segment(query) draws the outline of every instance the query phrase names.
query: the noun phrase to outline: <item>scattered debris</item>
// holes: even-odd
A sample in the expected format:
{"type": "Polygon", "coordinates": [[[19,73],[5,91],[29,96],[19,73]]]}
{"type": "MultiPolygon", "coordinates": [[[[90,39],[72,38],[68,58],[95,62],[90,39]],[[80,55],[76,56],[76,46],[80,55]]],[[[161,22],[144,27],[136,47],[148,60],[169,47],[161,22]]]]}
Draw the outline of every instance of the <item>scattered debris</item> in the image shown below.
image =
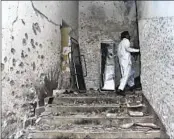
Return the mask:
{"type": "Polygon", "coordinates": [[[117,117],[117,114],[113,113],[108,113],[107,112],[106,117],[110,118],[114,118],[117,117]]]}
{"type": "Polygon", "coordinates": [[[133,104],[127,103],[127,107],[130,108],[134,108],[145,107],[145,105],[144,105],[140,103],[141,104],[133,104]]]}
{"type": "Polygon", "coordinates": [[[135,111],[130,111],[128,112],[130,116],[137,117],[142,117],[144,115],[143,112],[135,111]]]}
{"type": "Polygon", "coordinates": [[[160,129],[158,126],[153,123],[135,123],[136,126],[147,127],[149,127],[153,129],[160,129]]]}
{"type": "Polygon", "coordinates": [[[41,121],[41,117],[39,117],[36,121],[35,123],[37,124],[41,121]]]}
{"type": "Polygon", "coordinates": [[[75,95],[78,95],[78,92],[74,92],[75,95]]]}
{"type": "Polygon", "coordinates": [[[56,96],[60,94],[62,94],[66,91],[63,89],[61,90],[53,90],[53,96],[56,96]]]}
{"type": "Polygon", "coordinates": [[[128,124],[124,124],[119,127],[126,129],[127,129],[133,126],[135,124],[133,123],[126,123],[128,124]]]}
{"type": "Polygon", "coordinates": [[[17,139],[18,139],[22,138],[25,134],[26,132],[23,130],[21,130],[17,132],[14,138],[17,139]]]}
{"type": "Polygon", "coordinates": [[[62,93],[64,94],[72,94],[74,92],[71,90],[64,90],[66,91],[62,93]]]}

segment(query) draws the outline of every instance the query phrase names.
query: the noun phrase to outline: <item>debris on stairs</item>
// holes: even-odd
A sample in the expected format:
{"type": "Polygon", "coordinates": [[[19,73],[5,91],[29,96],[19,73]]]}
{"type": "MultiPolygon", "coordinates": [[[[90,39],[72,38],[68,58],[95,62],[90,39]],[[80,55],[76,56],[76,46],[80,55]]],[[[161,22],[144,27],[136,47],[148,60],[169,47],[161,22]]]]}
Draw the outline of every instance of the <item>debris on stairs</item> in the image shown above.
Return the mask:
{"type": "Polygon", "coordinates": [[[33,139],[37,138],[60,139],[117,139],[125,138],[140,139],[151,139],[160,138],[162,133],[159,126],[154,123],[154,116],[147,110],[148,106],[145,104],[143,104],[143,100],[142,93],[139,91],[132,94],[127,93],[126,97],[118,96],[111,92],[104,93],[93,91],[89,91],[86,93],[72,93],[68,94],[61,91],[53,91],[59,93],[54,93],[53,92],[54,96],[45,98],[45,106],[36,108],[35,112],[37,118],[32,126],[28,126],[28,138],[33,139]]]}

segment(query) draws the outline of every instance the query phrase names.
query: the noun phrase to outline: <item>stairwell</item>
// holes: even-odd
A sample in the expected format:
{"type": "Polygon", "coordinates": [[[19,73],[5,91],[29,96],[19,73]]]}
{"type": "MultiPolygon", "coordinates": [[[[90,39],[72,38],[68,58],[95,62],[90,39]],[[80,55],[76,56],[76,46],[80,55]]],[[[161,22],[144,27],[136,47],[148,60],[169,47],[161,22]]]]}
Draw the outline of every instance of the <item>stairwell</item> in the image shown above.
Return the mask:
{"type": "Polygon", "coordinates": [[[117,139],[125,138],[134,139],[144,139],[142,138],[157,139],[164,138],[165,136],[162,125],[160,125],[157,117],[150,106],[146,101],[141,91],[137,91],[133,94],[128,91],[126,97],[119,96],[111,92],[107,92],[103,93],[95,91],[89,91],[86,93],[80,94],[76,93],[68,94],[56,94],[56,89],[54,92],[54,96],[45,98],[45,104],[43,107],[39,107],[35,110],[37,119],[33,125],[27,128],[28,132],[28,138],[33,139],[37,138],[48,139],[117,139]]]}

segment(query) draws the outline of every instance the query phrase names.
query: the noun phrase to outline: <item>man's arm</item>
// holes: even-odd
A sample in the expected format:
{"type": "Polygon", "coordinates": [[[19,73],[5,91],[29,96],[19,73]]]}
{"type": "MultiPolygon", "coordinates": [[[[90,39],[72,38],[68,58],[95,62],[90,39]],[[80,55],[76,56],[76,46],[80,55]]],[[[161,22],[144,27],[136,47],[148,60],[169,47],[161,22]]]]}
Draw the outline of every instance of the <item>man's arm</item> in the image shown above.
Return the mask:
{"type": "Polygon", "coordinates": [[[131,52],[139,52],[139,49],[131,48],[130,46],[130,42],[127,40],[126,39],[124,43],[126,44],[124,44],[125,46],[126,51],[131,52]]]}

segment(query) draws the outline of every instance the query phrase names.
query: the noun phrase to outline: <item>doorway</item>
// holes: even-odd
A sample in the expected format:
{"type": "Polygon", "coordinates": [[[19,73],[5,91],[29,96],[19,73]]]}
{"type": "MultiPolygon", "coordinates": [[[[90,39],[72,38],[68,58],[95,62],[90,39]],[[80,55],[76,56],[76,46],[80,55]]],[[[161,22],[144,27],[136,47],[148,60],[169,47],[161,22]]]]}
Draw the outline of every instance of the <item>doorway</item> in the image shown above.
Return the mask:
{"type": "Polygon", "coordinates": [[[103,91],[114,91],[115,89],[115,61],[113,56],[115,55],[115,45],[114,41],[102,41],[101,46],[101,63],[100,80],[100,90],[103,91]]]}

